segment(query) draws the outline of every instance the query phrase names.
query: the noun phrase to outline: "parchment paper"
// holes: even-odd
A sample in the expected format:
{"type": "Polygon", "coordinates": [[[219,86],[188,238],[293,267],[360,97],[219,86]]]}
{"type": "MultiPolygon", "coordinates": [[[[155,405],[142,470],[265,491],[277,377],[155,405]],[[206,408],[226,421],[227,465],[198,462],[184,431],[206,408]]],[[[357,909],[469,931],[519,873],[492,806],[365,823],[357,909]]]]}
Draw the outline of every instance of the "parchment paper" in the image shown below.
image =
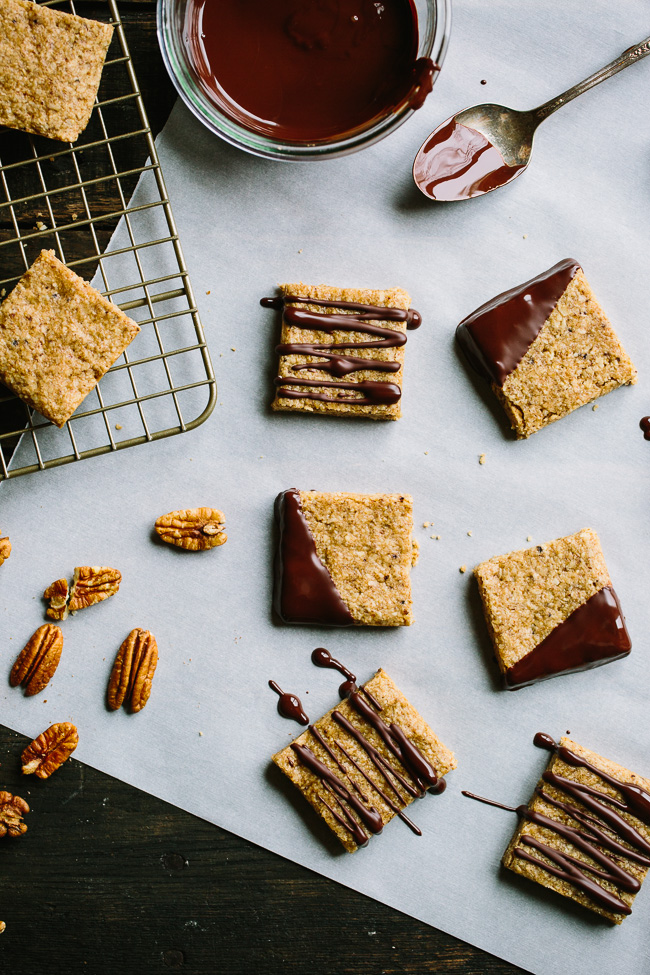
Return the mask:
{"type": "MultiPolygon", "coordinates": [[[[485,99],[530,108],[572,84],[648,33],[648,6],[642,2],[463,2],[456,4],[454,36],[441,78],[425,108],[386,142],[349,158],[322,164],[281,165],[250,158],[213,138],[178,104],[158,144],[219,381],[219,404],[209,422],[191,434],[3,484],[0,525],[15,547],[1,572],[2,672],[44,617],[39,595],[48,583],[80,564],[108,564],[123,571],[119,595],[66,621],[63,660],[47,692],[30,699],[4,685],[1,721],[30,736],[56,721],[72,719],[80,730],[77,758],[354,888],[537,973],[650,972],[650,889],[640,892],[632,916],[615,929],[498,866],[516,819],[460,797],[461,787],[516,804],[527,800],[547,757],[531,745],[535,731],[564,734],[634,770],[650,775],[647,474],[650,450],[637,425],[648,403],[648,224],[650,141],[647,124],[648,61],[632,68],[550,119],[539,132],[531,170],[509,188],[468,204],[435,206],[420,198],[409,181],[412,158],[427,133],[454,111],[485,99]],[[269,757],[299,730],[278,716],[268,678],[300,696],[313,720],[336,702],[337,676],[311,666],[309,653],[325,644],[364,680],[381,664],[459,758],[444,795],[418,803],[412,814],[425,833],[418,839],[396,820],[365,851],[344,855],[308,807],[269,768],[269,757]],[[454,326],[477,304],[570,255],[578,259],[641,373],[638,386],[617,391],[523,442],[513,442],[489,394],[468,373],[453,347],[454,326]],[[412,575],[416,621],[410,629],[343,631],[277,627],[270,619],[274,495],[290,486],[365,492],[411,492],[422,556],[412,575]],[[597,529],[635,646],[627,660],[511,693],[500,689],[471,574],[472,565],[493,555],[585,528],[597,529]],[[406,286],[425,321],[408,342],[402,420],[390,425],[269,413],[279,322],[257,303],[279,281],[299,280],[369,287],[406,286]],[[106,712],[105,685],[116,649],[133,626],[150,627],[159,641],[160,661],[148,707],[139,715],[106,712]],[[161,546],[151,535],[155,517],[174,508],[208,504],[226,511],[229,540],[220,550],[196,555],[161,546]]],[[[144,215],[138,232],[157,234],[144,215]]],[[[146,178],[136,194],[147,199],[146,178]]]]}

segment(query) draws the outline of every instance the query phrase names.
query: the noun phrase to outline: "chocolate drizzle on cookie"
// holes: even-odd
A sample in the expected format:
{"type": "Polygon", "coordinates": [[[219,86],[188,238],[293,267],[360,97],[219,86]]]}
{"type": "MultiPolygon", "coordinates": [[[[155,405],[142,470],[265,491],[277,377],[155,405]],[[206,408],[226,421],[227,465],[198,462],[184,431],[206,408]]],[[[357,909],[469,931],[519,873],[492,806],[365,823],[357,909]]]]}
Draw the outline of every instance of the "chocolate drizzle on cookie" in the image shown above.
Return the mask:
{"type": "Polygon", "coordinates": [[[317,370],[334,376],[340,381],[332,381],[282,376],[275,378],[278,396],[291,399],[309,399],[315,401],[348,404],[356,406],[394,405],[401,397],[401,388],[396,384],[377,380],[343,381],[343,377],[359,371],[398,372],[402,366],[399,362],[360,357],[339,350],[397,348],[406,344],[407,337],[404,331],[373,324],[379,321],[392,321],[405,323],[406,329],[419,328],[422,316],[414,309],[406,310],[352,302],[287,295],[261,299],[262,307],[284,309],[285,324],[295,328],[332,333],[338,331],[359,333],[377,337],[372,341],[357,342],[353,340],[331,343],[289,343],[278,345],[276,350],[280,356],[300,355],[318,357],[314,360],[292,365],[291,370],[295,373],[305,370],[317,370]],[[351,314],[317,313],[294,305],[307,304],[347,311],[351,314]],[[344,391],[336,395],[319,392],[318,388],[330,388],[344,391]]]}
{"type": "Polygon", "coordinates": [[[411,799],[421,798],[429,791],[438,794],[444,791],[445,783],[425,756],[396,723],[387,723],[380,715],[382,708],[372,693],[356,686],[356,677],[324,648],[318,648],[312,652],[312,661],[318,666],[337,670],[347,678],[339,690],[357,716],[376,733],[397,762],[390,762],[370,741],[360,726],[336,708],[331,713],[331,718],[364,752],[380,777],[378,781],[364,770],[340,738],[325,737],[316,725],[310,725],[308,730],[333,762],[340,776],[318,759],[313,750],[295,741],[291,746],[302,763],[321,780],[330,794],[331,800],[318,796],[340,825],[349,832],[359,847],[369,840],[362,827],[376,833],[381,832],[382,820],[372,804],[372,790],[418,836],[422,832],[402,810],[411,799]],[[352,777],[350,766],[361,776],[368,787],[369,793],[352,777]],[[353,817],[355,812],[361,823],[353,817]]]}
{"type": "Polygon", "coordinates": [[[628,655],[631,649],[631,642],[617,595],[610,585],[599,590],[558,625],[529,653],[524,656],[504,673],[505,686],[509,689],[516,689],[558,675],[591,669],[628,655]]]}
{"type": "Polygon", "coordinates": [[[625,782],[605,772],[564,745],[558,745],[549,735],[540,732],[535,735],[534,745],[556,753],[562,762],[572,767],[585,769],[616,790],[621,799],[579,781],[567,778],[551,770],[544,771],[542,781],[581,805],[552,796],[542,787],[536,788],[536,795],[560,811],[564,818],[556,820],[525,805],[513,807],[464,791],[463,795],[515,813],[520,817],[554,833],[590,858],[591,863],[564,852],[524,832],[514,850],[514,855],[582,890],[598,905],[608,911],[628,915],[632,912],[628,904],[596,881],[600,880],[635,895],[641,887],[640,881],[619,863],[622,857],[645,868],[650,867],[650,841],[617,810],[633,816],[650,828],[650,793],[633,783],[625,782]],[[566,816],[573,820],[578,826],[568,825],[566,816]]]}
{"type": "Polygon", "coordinates": [[[472,367],[491,383],[501,386],[522,360],[580,267],[576,260],[566,259],[527,282],[497,296],[481,306],[459,324],[455,333],[458,343],[472,367]]]}
{"type": "Polygon", "coordinates": [[[281,493],[276,500],[275,511],[280,537],[275,569],[274,609],[284,623],[350,626],[355,625],[355,620],[340,595],[326,567],[318,556],[314,540],[303,512],[299,490],[291,489],[281,493]]]}
{"type": "MultiPolygon", "coordinates": [[[[319,667],[329,669],[335,669],[347,679],[339,686],[339,694],[341,699],[345,699],[351,691],[358,689],[356,685],[356,676],[350,671],[339,661],[332,657],[331,653],[325,648],[320,647],[315,649],[311,655],[311,659],[314,664],[319,667]]],[[[361,691],[378,711],[382,710],[380,704],[370,692],[363,686],[361,691]]]]}

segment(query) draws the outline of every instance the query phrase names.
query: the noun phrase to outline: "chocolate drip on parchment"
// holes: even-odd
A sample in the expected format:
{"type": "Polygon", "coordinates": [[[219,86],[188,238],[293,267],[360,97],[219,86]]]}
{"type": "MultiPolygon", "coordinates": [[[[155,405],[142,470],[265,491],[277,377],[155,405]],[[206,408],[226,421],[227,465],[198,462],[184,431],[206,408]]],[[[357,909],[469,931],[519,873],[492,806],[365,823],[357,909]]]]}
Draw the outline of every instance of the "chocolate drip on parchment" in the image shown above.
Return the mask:
{"type": "Polygon", "coordinates": [[[413,799],[423,797],[428,790],[440,794],[445,788],[444,778],[440,778],[425,756],[396,723],[387,724],[380,716],[381,707],[370,692],[356,686],[356,677],[324,648],[318,648],[312,652],[312,660],[316,665],[338,670],[348,679],[340,688],[353,710],[375,731],[402,767],[408,778],[379,752],[358,726],[336,709],[331,714],[332,719],[362,748],[383,780],[378,782],[362,768],[338,738],[328,742],[316,726],[310,725],[309,730],[348,782],[343,788],[351,795],[350,787],[356,794],[352,803],[334,786],[334,779],[340,781],[334,772],[317,759],[310,748],[293,743],[292,747],[301,761],[328,787],[336,804],[336,809],[320,797],[340,825],[352,835],[358,845],[366,845],[367,835],[360,841],[359,831],[364,824],[372,833],[382,831],[370,828],[370,822],[359,814],[358,804],[363,802],[367,813],[379,815],[371,804],[371,800],[352,777],[343,759],[355,768],[367,784],[385,803],[418,836],[422,832],[405,814],[402,807],[408,803],[399,788],[413,799]],[[350,822],[351,812],[342,805],[345,800],[362,821],[350,822]],[[334,746],[340,750],[341,758],[334,750],[334,746]]]}
{"type": "Polygon", "coordinates": [[[631,649],[631,642],[617,595],[610,585],[599,590],[558,625],[532,650],[506,671],[504,675],[505,686],[509,689],[516,689],[557,675],[588,670],[628,655],[631,649]]]}
{"type": "Polygon", "coordinates": [[[277,693],[279,697],[278,704],[278,710],[281,715],[288,719],[293,720],[302,725],[309,725],[309,719],[304,710],[300,699],[294,695],[283,691],[275,681],[269,679],[268,683],[269,687],[277,693]]]}
{"type": "MultiPolygon", "coordinates": [[[[397,348],[405,344],[408,338],[403,331],[371,324],[379,320],[405,322],[407,329],[416,329],[421,323],[421,315],[414,309],[405,310],[350,302],[287,295],[261,299],[262,306],[277,309],[284,309],[284,319],[288,325],[302,329],[330,332],[345,331],[377,336],[377,340],[364,342],[312,343],[290,343],[278,345],[275,350],[281,355],[302,355],[319,357],[318,361],[299,363],[291,367],[293,372],[314,369],[331,374],[339,379],[356,371],[399,372],[400,362],[368,359],[337,351],[347,349],[397,348]],[[320,314],[295,307],[295,303],[312,304],[323,307],[347,310],[352,314],[320,314]]],[[[391,405],[399,401],[402,393],[398,385],[383,381],[339,382],[278,376],[275,380],[279,396],[296,399],[304,398],[324,402],[347,403],[354,405],[391,405]],[[340,394],[333,397],[310,387],[326,387],[343,390],[340,394]],[[289,390],[288,385],[301,387],[289,390]],[[355,393],[366,394],[359,397],[355,393]]]]}
{"type": "Polygon", "coordinates": [[[650,416],[644,416],[640,421],[639,425],[644,434],[644,440],[650,440],[650,416]]]}
{"type": "Polygon", "coordinates": [[[302,509],[300,493],[296,488],[281,493],[276,500],[275,512],[280,536],[278,553],[275,565],[274,609],[284,623],[352,626],[356,622],[342,599],[327,569],[318,556],[315,543],[302,509]]]}
{"type": "Polygon", "coordinates": [[[463,795],[509,811],[516,812],[518,816],[553,832],[590,857],[598,866],[593,865],[555,848],[526,833],[521,834],[520,841],[527,849],[516,846],[514,855],[579,888],[600,906],[614,913],[631,914],[631,907],[592,878],[598,878],[634,895],[641,887],[639,880],[621,866],[618,860],[623,857],[644,867],[650,867],[650,842],[615,809],[622,809],[650,827],[650,793],[632,783],[626,783],[603,771],[565,746],[558,745],[549,735],[540,732],[535,735],[534,745],[556,753],[565,764],[586,769],[617,790],[623,798],[619,799],[592,787],[548,770],[542,774],[543,781],[579,802],[580,806],[554,798],[542,788],[536,788],[536,794],[549,804],[561,810],[579,824],[577,828],[524,806],[513,807],[464,791],[463,795]],[[542,859],[527,850],[535,850],[547,859],[542,859]]]}
{"type": "MultiPolygon", "coordinates": [[[[346,679],[339,687],[339,694],[341,699],[345,699],[351,691],[358,690],[356,683],[357,677],[338,660],[332,657],[329,651],[325,648],[320,647],[315,649],[311,655],[312,662],[317,666],[323,668],[336,670],[343,675],[346,679]]],[[[363,686],[361,691],[378,711],[382,710],[380,704],[370,692],[363,686]]]]}
{"type": "Polygon", "coordinates": [[[572,259],[566,259],[527,282],[497,296],[481,306],[458,325],[456,332],[456,338],[467,359],[475,370],[490,382],[502,386],[510,373],[514,371],[536,338],[572,279],[580,269],[580,265],[572,259]]]}

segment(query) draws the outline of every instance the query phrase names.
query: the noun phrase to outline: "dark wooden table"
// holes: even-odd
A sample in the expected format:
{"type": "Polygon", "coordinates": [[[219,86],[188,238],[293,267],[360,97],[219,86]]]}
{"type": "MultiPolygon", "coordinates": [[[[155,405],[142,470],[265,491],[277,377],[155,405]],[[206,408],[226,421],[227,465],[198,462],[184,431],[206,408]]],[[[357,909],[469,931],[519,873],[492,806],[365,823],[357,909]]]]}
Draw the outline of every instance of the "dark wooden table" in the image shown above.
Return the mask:
{"type": "MultiPolygon", "coordinates": [[[[73,975],[84,971],[92,975],[146,975],[171,969],[204,975],[335,975],[378,975],[397,972],[510,975],[521,970],[255,846],[72,759],[47,782],[21,779],[18,758],[27,741],[0,725],[0,788],[25,797],[31,807],[26,835],[0,841],[0,917],[7,929],[0,937],[0,971],[9,975],[73,975]]],[[[154,0],[121,0],[120,10],[154,133],[161,129],[176,97],[157,50],[154,0]]],[[[80,2],[79,12],[90,16],[103,14],[101,2],[80,2]]],[[[107,213],[116,204],[107,199],[107,213]]]]}

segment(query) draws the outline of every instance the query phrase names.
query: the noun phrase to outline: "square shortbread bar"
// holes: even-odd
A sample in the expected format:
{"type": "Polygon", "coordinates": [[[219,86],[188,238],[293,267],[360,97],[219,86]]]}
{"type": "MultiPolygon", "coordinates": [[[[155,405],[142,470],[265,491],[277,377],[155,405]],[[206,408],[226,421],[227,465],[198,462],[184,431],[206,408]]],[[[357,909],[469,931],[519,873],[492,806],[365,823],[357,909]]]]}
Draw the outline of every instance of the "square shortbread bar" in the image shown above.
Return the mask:
{"type": "Polygon", "coordinates": [[[118,308],[58,260],[52,251],[43,251],[0,306],[0,380],[25,402],[59,427],[63,426],[77,407],[138,333],[140,328],[118,308]]]}
{"type": "Polygon", "coordinates": [[[13,128],[65,142],[74,142],[88,124],[99,85],[105,57],[113,34],[113,26],[40,5],[29,0],[0,0],[0,124],[13,128]]]}
{"type": "Polygon", "coordinates": [[[379,719],[393,746],[392,751],[382,736],[354,705],[354,698],[341,702],[296,739],[292,744],[273,756],[273,761],[288,777],[315,809],[349,852],[354,852],[416,798],[430,788],[435,792],[444,791],[443,777],[457,765],[454,755],[437,737],[384,671],[380,669],[364,686],[370,697],[360,691],[361,705],[379,719]],[[402,760],[395,755],[395,748],[404,755],[404,751],[399,745],[400,734],[416,749],[434,771],[439,781],[432,786],[416,779],[408,759],[402,760]],[[346,792],[367,809],[371,807],[381,817],[374,829],[368,829],[355,806],[345,796],[346,792]],[[308,763],[311,757],[300,749],[306,747],[334,778],[327,783],[308,763]],[[391,780],[381,771],[382,762],[389,768],[391,780]]]}
{"type": "Polygon", "coordinates": [[[561,674],[592,668],[627,655],[632,647],[617,596],[611,582],[598,537],[590,528],[575,534],[524,550],[493,558],[477,566],[474,570],[497,660],[508,688],[515,688],[561,674]]]}
{"type": "Polygon", "coordinates": [[[280,493],[276,501],[276,517],[279,527],[279,541],[275,569],[274,608],[285,623],[317,624],[341,626],[361,625],[390,626],[409,625],[413,622],[410,571],[417,558],[417,545],[413,538],[412,498],[405,495],[369,495],[292,490],[280,493]]]}
{"type": "Polygon", "coordinates": [[[591,289],[579,264],[568,259],[522,285],[500,295],[480,307],[458,326],[457,339],[471,365],[490,382],[519,439],[525,438],[583,405],[623,385],[636,383],[637,372],[591,289]]]}
{"type": "Polygon", "coordinates": [[[273,300],[284,307],[280,345],[276,348],[280,356],[275,398],[272,405],[274,410],[368,417],[376,419],[398,419],[401,414],[401,399],[406,330],[418,327],[420,315],[409,308],[411,298],[403,289],[375,290],[336,288],[324,285],[309,286],[301,284],[280,284],[281,298],[273,300]],[[358,324],[358,329],[352,331],[341,317],[358,324]],[[336,328],[331,323],[336,319],[342,327],[336,328]],[[345,307],[351,303],[362,308],[345,307]]]}
{"type": "Polygon", "coordinates": [[[554,751],[548,766],[503,857],[505,867],[563,895],[619,925],[629,912],[650,865],[650,782],[563,736],[558,746],[546,735],[537,735],[536,740],[545,739],[554,751]]]}

